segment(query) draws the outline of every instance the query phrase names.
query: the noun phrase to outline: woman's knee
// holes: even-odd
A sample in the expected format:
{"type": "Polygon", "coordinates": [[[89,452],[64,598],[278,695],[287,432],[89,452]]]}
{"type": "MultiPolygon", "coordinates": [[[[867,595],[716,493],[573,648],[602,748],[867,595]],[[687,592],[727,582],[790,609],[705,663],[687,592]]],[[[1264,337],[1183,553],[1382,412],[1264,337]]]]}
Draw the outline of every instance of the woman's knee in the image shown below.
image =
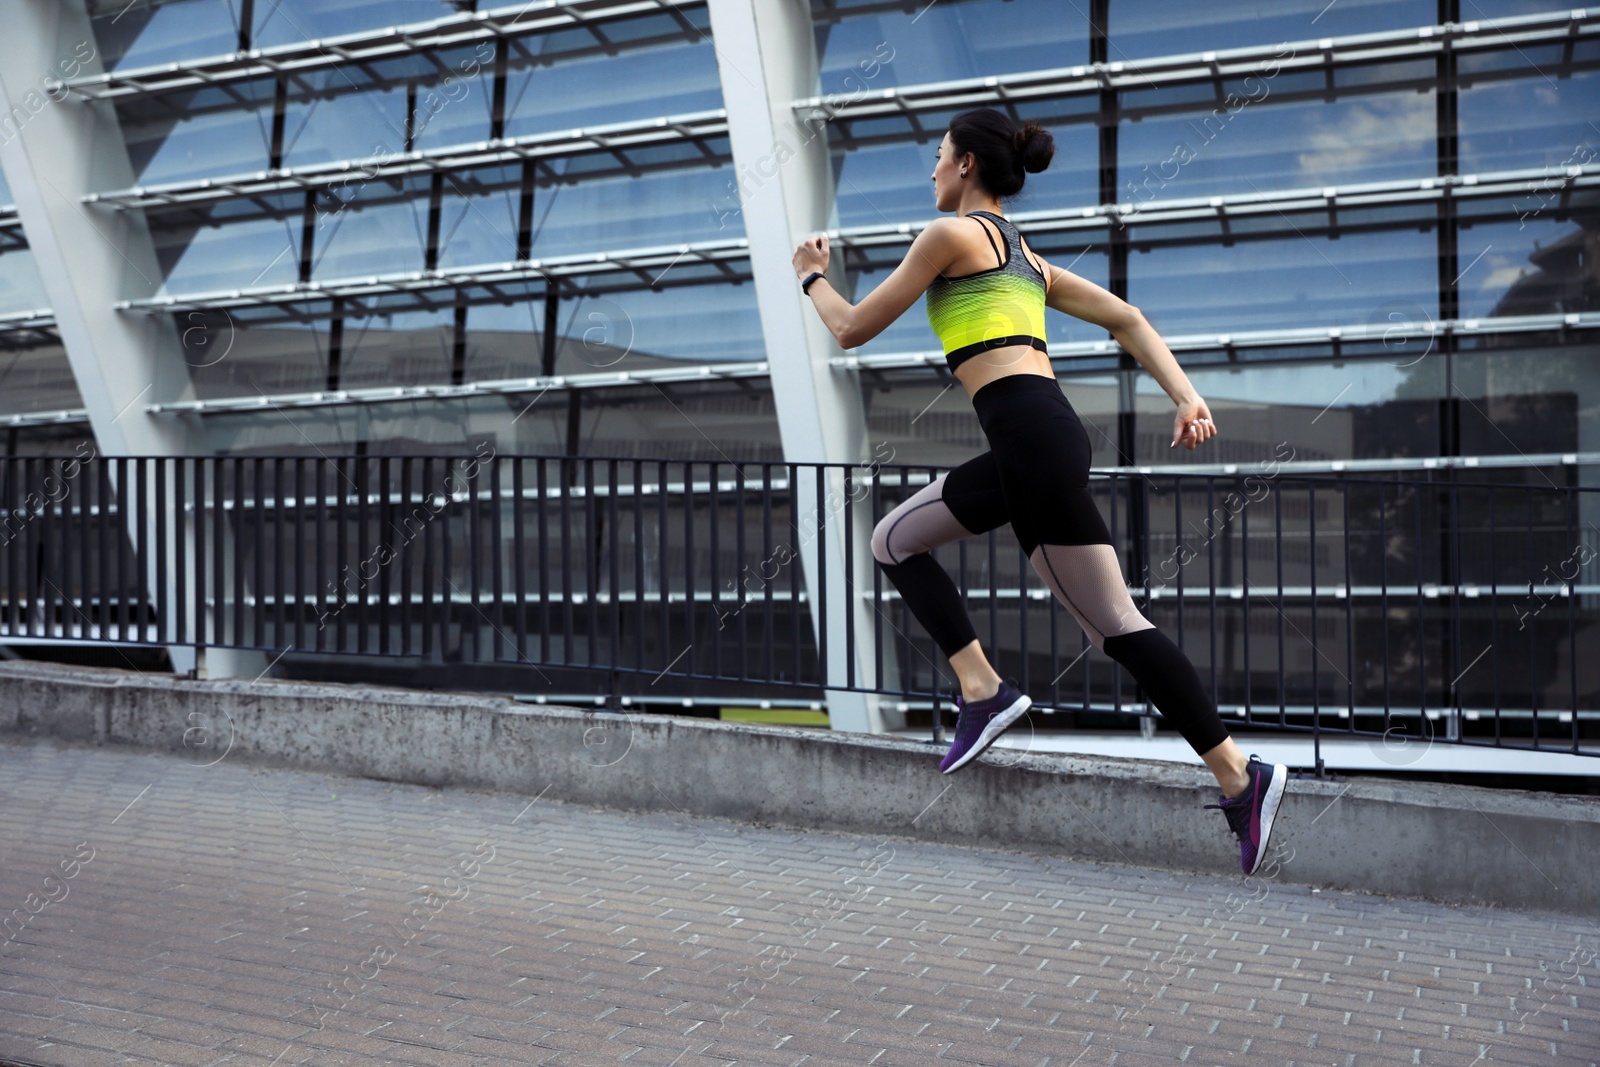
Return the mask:
{"type": "Polygon", "coordinates": [[[874,559],[881,565],[892,565],[900,561],[895,558],[890,546],[890,536],[893,526],[894,513],[892,511],[875,525],[871,539],[871,548],[874,559]]]}

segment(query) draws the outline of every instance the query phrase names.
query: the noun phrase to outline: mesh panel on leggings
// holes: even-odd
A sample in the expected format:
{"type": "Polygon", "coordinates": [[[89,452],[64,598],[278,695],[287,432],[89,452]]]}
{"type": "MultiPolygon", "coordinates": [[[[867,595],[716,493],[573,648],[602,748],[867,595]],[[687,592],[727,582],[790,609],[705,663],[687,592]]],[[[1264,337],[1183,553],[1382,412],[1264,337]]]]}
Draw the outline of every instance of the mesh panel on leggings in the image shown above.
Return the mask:
{"type": "Polygon", "coordinates": [[[1084,545],[1038,545],[1031,554],[1030,562],[1051,591],[1067,608],[1086,632],[1095,647],[1103,649],[1106,637],[1148,629],[1154,626],[1139,611],[1127,589],[1115,550],[1110,544],[1084,545]]]}
{"type": "Polygon", "coordinates": [[[872,539],[872,551],[875,559],[882,564],[902,563],[915,554],[925,552],[975,534],[959,523],[941,497],[947,475],[941,474],[938,478],[905,500],[881,520],[875,528],[872,539]]]}

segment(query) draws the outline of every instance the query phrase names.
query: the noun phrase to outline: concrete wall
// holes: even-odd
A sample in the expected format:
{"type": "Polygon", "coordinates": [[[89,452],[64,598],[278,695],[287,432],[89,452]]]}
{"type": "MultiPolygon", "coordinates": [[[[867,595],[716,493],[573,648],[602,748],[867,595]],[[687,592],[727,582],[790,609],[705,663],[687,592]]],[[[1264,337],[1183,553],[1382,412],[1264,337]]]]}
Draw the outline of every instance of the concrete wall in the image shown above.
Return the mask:
{"type": "MultiPolygon", "coordinates": [[[[40,736],[169,752],[192,762],[257,761],[420,784],[497,790],[625,809],[671,811],[757,822],[1062,854],[1090,861],[1238,875],[1237,848],[1219,812],[1203,810],[1216,788],[1201,767],[1001,751],[951,777],[939,776],[934,747],[900,738],[531,706],[500,698],[338,685],[236,680],[209,681],[13,661],[0,664],[0,737],[40,736]]],[[[1277,878],[1294,883],[1578,914],[1600,915],[1600,800],[1389,780],[1293,781],[1285,802],[1277,878]]]]}

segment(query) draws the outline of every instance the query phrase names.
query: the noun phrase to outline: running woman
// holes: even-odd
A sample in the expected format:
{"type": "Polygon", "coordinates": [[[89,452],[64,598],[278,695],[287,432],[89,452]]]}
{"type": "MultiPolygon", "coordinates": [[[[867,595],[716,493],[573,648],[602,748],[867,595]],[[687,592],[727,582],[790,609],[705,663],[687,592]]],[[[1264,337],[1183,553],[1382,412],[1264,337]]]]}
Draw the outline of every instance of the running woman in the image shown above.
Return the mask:
{"type": "Polygon", "coordinates": [[[1033,122],[1020,127],[995,109],[983,108],[956,115],[937,152],[932,178],[939,217],[920,233],[892,275],[854,306],[825,279],[830,257],[827,236],[809,238],[794,251],[793,266],[821,318],[844,349],[871,341],[925,293],[927,313],[953,374],[968,391],[990,448],[908,497],[878,524],[871,539],[874,557],[913,613],[947,656],[961,686],[955,741],[940,765],[943,774],[959,770],[983,752],[1026,712],[1032,701],[997,673],[983,652],[953,580],[929,554],[936,547],[1010,524],[1034,570],[1087,633],[1094,646],[1128,669],[1167,721],[1172,722],[1218,780],[1221,810],[1240,842],[1242,870],[1253,874],[1265,855],[1287,779],[1287,767],[1245,758],[1229,736],[1195,669],[1179,648],[1140,613],[1128,592],[1111,538],[1088,488],[1090,439],[1058,382],[1046,353],[1044,315],[1047,306],[1104,328],[1155,378],[1176,404],[1173,443],[1191,450],[1218,434],[1208,407],[1141,311],[1106,290],[1036,256],[1001,212],[1001,200],[1020,192],[1027,174],[1043,171],[1054,156],[1053,136],[1033,122]]]}

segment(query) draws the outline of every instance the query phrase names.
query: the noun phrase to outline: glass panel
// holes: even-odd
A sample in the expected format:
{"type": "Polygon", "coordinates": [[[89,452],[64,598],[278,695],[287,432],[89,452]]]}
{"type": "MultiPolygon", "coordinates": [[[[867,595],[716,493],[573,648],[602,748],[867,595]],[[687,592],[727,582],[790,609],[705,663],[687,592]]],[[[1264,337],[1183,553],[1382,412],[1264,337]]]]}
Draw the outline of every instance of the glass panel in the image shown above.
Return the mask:
{"type": "Polygon", "coordinates": [[[1517,343],[1515,338],[1503,338],[1507,351],[1483,353],[1462,353],[1456,357],[1455,379],[1460,405],[1462,449],[1464,454],[1557,453],[1600,450],[1600,362],[1593,344],[1572,350],[1546,350],[1508,347],[1517,343]]]}
{"type": "Polygon", "coordinates": [[[1463,318],[1581,312],[1600,308],[1600,275],[1596,272],[1594,258],[1595,233],[1600,230],[1600,212],[1592,211],[1576,217],[1555,218],[1559,194],[1551,193],[1543,200],[1536,191],[1518,202],[1522,218],[1514,222],[1462,224],[1458,239],[1458,262],[1464,264],[1459,279],[1460,309],[1463,318]]]}
{"type": "Polygon", "coordinates": [[[230,85],[228,93],[210,89],[192,93],[167,93],[117,103],[117,112],[136,181],[147,184],[254,173],[268,166],[274,90],[271,82],[259,81],[230,85]]]}
{"type": "Polygon", "coordinates": [[[343,207],[323,212],[317,223],[312,274],[315,280],[335,279],[422,270],[426,245],[429,178],[423,177],[372,180],[357,188],[343,207]]]}
{"type": "MultiPolygon", "coordinates": [[[[542,375],[542,358],[544,302],[541,296],[505,305],[481,305],[468,308],[466,353],[463,375],[466,381],[477,381],[535,377],[542,375]]],[[[550,404],[552,399],[546,398],[540,404],[550,404]]]]}
{"type": "Polygon", "coordinates": [[[1593,122],[1600,105],[1600,72],[1591,71],[1554,78],[1538,77],[1521,80],[1483,83],[1463,88],[1458,95],[1459,165],[1460,173],[1479,173],[1528,168],[1561,167],[1595,161],[1600,152],[1600,131],[1593,122]]]}
{"type": "Polygon", "coordinates": [[[684,362],[757,361],[766,357],[755,293],[751,285],[711,284],[614,293],[563,301],[560,315],[557,373],[568,374],[647,369],[659,366],[681,367],[684,362]]]}
{"type": "Polygon", "coordinates": [[[84,406],[65,350],[57,341],[41,341],[0,335],[0,414],[9,414],[76,409],[84,406]]]}
{"type": "Polygon", "coordinates": [[[702,386],[675,384],[662,389],[584,391],[577,452],[584,455],[709,460],[736,462],[783,460],[773,395],[758,382],[754,397],[730,383],[702,386]]]}
{"type": "Polygon", "coordinates": [[[959,385],[952,387],[926,373],[919,379],[902,378],[891,385],[875,385],[864,375],[862,379],[862,398],[867,422],[868,454],[887,464],[926,464],[932,466],[955,466],[987,450],[989,445],[973,412],[969,395],[959,385]]]}
{"type": "Polygon", "coordinates": [[[48,308],[50,305],[30,249],[16,249],[0,255],[0,312],[25,311],[48,308]]]}
{"type": "Polygon", "coordinates": [[[454,345],[454,309],[411,311],[362,317],[352,315],[345,319],[338,382],[341,389],[351,389],[433,383],[448,383],[451,379],[454,345]]]}
{"type": "Polygon", "coordinates": [[[549,412],[564,411],[563,402],[552,392],[519,419],[517,414],[531,398],[496,396],[449,401],[431,400],[372,405],[294,409],[245,414],[208,416],[201,424],[207,450],[225,453],[259,453],[293,455],[346,454],[359,442],[372,454],[482,454],[480,442],[489,441],[501,455],[516,452],[551,454],[563,452],[564,418],[552,418],[549,412]]]}
{"type": "MultiPolygon", "coordinates": [[[[186,312],[173,316],[197,399],[211,399],[317,391],[327,388],[328,323],[324,320],[305,324],[276,322],[270,324],[254,323],[246,312],[186,312]]],[[[271,411],[270,419],[284,423],[286,413],[271,411]]],[[[287,410],[287,417],[299,418],[299,410],[287,410]]]]}
{"type": "Polygon", "coordinates": [[[1119,374],[1099,374],[1095,375],[1060,375],[1062,386],[1088,434],[1092,450],[1091,467],[1106,467],[1119,465],[1117,437],[1119,391],[1119,374]]]}
{"type": "Polygon", "coordinates": [[[1241,89],[1233,104],[1194,114],[1153,117],[1120,125],[1118,133],[1119,196],[1131,203],[1216,195],[1251,194],[1260,191],[1405,179],[1432,175],[1435,170],[1435,101],[1432,91],[1350,97],[1332,102],[1268,102],[1272,86],[1257,80],[1254,88],[1241,89]]]}
{"type": "MultiPolygon", "coordinates": [[[[1109,254],[1102,248],[1095,248],[1085,239],[1074,239],[1077,235],[1052,235],[1033,238],[1024,233],[1024,238],[1029,248],[1035,250],[1050,263],[1104,288],[1109,286],[1109,254]],[[1054,242],[1068,242],[1058,250],[1054,242]]],[[[1108,340],[1108,334],[1104,329],[1070,315],[1047,308],[1045,318],[1048,344],[1108,340]]]]}
{"type": "Polygon", "coordinates": [[[1233,366],[1185,367],[1186,373],[1209,407],[1219,430],[1218,437],[1193,450],[1171,448],[1174,405],[1151,375],[1141,372],[1136,379],[1137,463],[1266,464],[1261,470],[1273,470],[1275,462],[1439,455],[1439,399],[1445,395],[1445,359],[1436,353],[1424,359],[1412,354],[1399,359],[1281,366],[1233,366]]]}
{"type": "Polygon", "coordinates": [[[274,0],[270,3],[256,5],[254,45],[263,48],[364,31],[380,30],[389,26],[410,24],[460,14],[463,6],[448,0],[411,0],[400,6],[389,0],[274,0]]]}
{"type": "Polygon", "coordinates": [[[0,207],[12,207],[13,203],[8,184],[7,183],[3,171],[0,171],[0,207]]]}
{"type": "Polygon", "coordinates": [[[1434,233],[1411,231],[1343,234],[1337,241],[1316,233],[1277,240],[1243,241],[1230,246],[1185,246],[1151,249],[1134,244],[1129,259],[1128,297],[1163,334],[1216,333],[1390,322],[1392,312],[1402,307],[1410,322],[1437,318],[1437,247],[1434,233]]]}
{"type": "Polygon", "coordinates": [[[150,215],[151,233],[163,274],[164,290],[171,293],[193,293],[222,289],[293,283],[299,276],[303,199],[298,196],[268,196],[246,201],[227,201],[199,212],[168,212],[150,215]],[[263,213],[265,206],[279,213],[277,218],[263,213]]]}
{"type": "Polygon", "coordinates": [[[1435,24],[1438,7],[1430,0],[1348,0],[1330,5],[1326,0],[1231,0],[1202,4],[1176,4],[1159,0],[1111,0],[1109,15],[1109,57],[1115,60],[1264,45],[1362,33],[1371,33],[1435,24]]]}
{"type": "Polygon", "coordinates": [[[393,155],[406,145],[407,96],[404,87],[371,88],[349,93],[350,74],[342,69],[309,73],[296,79],[297,92],[291,93],[285,112],[284,165],[292,166],[393,155]]]}
{"type": "Polygon", "coordinates": [[[818,10],[816,37],[821,70],[819,93],[850,95],[879,88],[1084,64],[1089,61],[1087,5],[1066,7],[1057,0],[971,0],[963,3],[919,4],[902,10],[847,16],[834,23],[824,22],[818,10]]]}
{"type": "Polygon", "coordinates": [[[1556,13],[1563,15],[1570,13],[1570,8],[1563,8],[1547,0],[1461,0],[1461,19],[1472,20],[1556,13]]]}
{"type": "Polygon", "coordinates": [[[448,72],[419,80],[415,88],[416,104],[412,119],[413,146],[420,150],[487,140],[491,129],[495,44],[485,41],[472,48],[440,51],[433,56],[448,72]]]}
{"type": "MultiPolygon", "coordinates": [[[[722,105],[715,53],[708,37],[701,42],[631,50],[620,54],[567,59],[557,64],[509,71],[507,79],[506,134],[510,137],[717,108],[722,105]]],[[[537,48],[542,38],[521,45],[537,48]]]]}
{"type": "MultiPolygon", "coordinates": [[[[734,238],[740,235],[732,216],[722,217],[719,228],[718,208],[728,203],[724,172],[699,169],[587,179],[576,183],[540,184],[534,194],[532,255],[538,258],[604,250],[635,249],[685,241],[734,238]]],[[[573,170],[574,160],[563,160],[560,165],[563,175],[573,170]]]]}
{"type": "Polygon", "coordinates": [[[439,266],[447,268],[510,262],[516,260],[521,165],[461,172],[446,176],[441,208],[439,266]]]}
{"type": "MultiPolygon", "coordinates": [[[[932,177],[938,140],[923,144],[905,143],[866,146],[848,151],[835,144],[832,149],[837,192],[838,224],[845,227],[882,225],[893,222],[931,219],[935,214],[932,177]]],[[[1075,125],[1050,128],[1056,144],[1056,154],[1048,170],[1028,176],[1022,193],[1005,201],[1007,212],[1041,211],[1098,203],[1098,134],[1092,126],[1075,125]]]]}
{"type": "Polygon", "coordinates": [[[90,4],[91,22],[101,61],[107,71],[215,56],[234,52],[238,45],[239,0],[106,0],[95,0],[90,4]]]}

